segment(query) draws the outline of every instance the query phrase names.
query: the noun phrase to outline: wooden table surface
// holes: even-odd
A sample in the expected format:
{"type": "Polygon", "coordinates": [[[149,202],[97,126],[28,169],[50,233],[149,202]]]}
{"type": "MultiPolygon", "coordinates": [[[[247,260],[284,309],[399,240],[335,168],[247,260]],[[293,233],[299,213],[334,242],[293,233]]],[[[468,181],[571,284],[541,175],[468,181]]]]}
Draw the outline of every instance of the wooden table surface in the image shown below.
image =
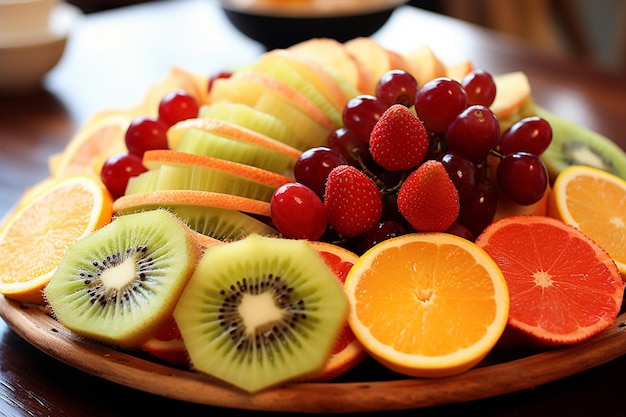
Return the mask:
{"type": "MultiPolygon", "coordinates": [[[[125,108],[140,102],[148,87],[159,82],[173,65],[206,74],[253,60],[264,48],[234,30],[212,0],[175,0],[150,3],[86,15],[75,28],[62,61],[46,78],[44,92],[24,97],[0,98],[0,216],[6,213],[24,189],[47,175],[47,157],[63,148],[74,132],[95,112],[110,108],[125,108]]],[[[388,47],[402,52],[427,43],[448,64],[470,57],[476,66],[497,73],[522,70],[528,75],[536,102],[555,113],[572,119],[611,138],[626,149],[626,75],[606,73],[580,62],[541,55],[518,42],[467,24],[406,6],[396,11],[389,22],[374,37],[388,47]]],[[[224,412],[228,410],[180,402],[141,392],[86,374],[49,357],[24,341],[0,321],[0,416],[114,416],[157,415],[198,416],[224,412]]],[[[626,373],[626,356],[604,365],[561,380],[520,392],[489,399],[434,408],[385,414],[405,414],[425,416],[462,415],[501,416],[549,415],[568,416],[624,416],[623,383],[626,373]]]]}

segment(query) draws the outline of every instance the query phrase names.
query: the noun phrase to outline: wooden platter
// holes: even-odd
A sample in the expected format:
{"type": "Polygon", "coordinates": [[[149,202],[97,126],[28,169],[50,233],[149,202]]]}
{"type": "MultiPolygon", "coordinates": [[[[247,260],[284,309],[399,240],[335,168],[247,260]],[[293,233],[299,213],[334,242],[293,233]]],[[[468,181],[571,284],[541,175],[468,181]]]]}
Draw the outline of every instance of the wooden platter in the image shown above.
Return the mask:
{"type": "Polygon", "coordinates": [[[494,353],[478,366],[460,375],[439,379],[416,379],[394,374],[368,360],[336,381],[317,383],[294,383],[252,395],[234,389],[204,375],[154,362],[139,354],[124,352],[87,340],[68,331],[38,307],[25,305],[0,297],[0,315],[14,332],[41,351],[73,367],[106,380],[146,392],[178,400],[219,407],[265,411],[320,413],[348,413],[422,408],[487,398],[530,388],[572,375],[608,362],[626,353],[626,313],[622,313],[609,329],[584,343],[541,351],[494,353]]]}

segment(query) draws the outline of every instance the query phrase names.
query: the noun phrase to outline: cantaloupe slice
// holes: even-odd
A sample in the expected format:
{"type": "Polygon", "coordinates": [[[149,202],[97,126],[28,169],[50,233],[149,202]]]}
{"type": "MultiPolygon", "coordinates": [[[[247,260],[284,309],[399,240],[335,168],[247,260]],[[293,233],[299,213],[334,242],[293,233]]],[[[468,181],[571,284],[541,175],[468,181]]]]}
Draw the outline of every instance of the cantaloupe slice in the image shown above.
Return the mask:
{"type": "Polygon", "coordinates": [[[408,66],[409,70],[417,80],[419,86],[423,86],[426,82],[438,77],[446,76],[446,67],[439,57],[434,53],[430,47],[426,46],[422,46],[402,54],[402,55],[408,66]]]}
{"type": "Polygon", "coordinates": [[[376,85],[383,74],[392,69],[398,69],[409,70],[409,67],[402,55],[383,46],[372,38],[366,37],[358,37],[347,41],[344,45],[347,50],[359,64],[361,70],[364,78],[362,82],[364,86],[363,92],[367,94],[374,94],[376,85]]]}
{"type": "Polygon", "coordinates": [[[362,93],[367,87],[367,81],[364,77],[358,63],[346,49],[342,43],[330,38],[315,38],[295,44],[286,49],[319,63],[323,68],[334,76],[349,83],[362,93]]]}
{"type": "Polygon", "coordinates": [[[499,119],[505,119],[510,117],[520,110],[529,99],[531,95],[531,89],[529,81],[525,73],[521,71],[495,75],[494,80],[496,84],[496,96],[490,108],[497,115],[499,119]]]}
{"type": "Polygon", "coordinates": [[[461,83],[465,76],[475,69],[473,62],[470,60],[462,60],[446,67],[446,76],[455,80],[461,83]]]}

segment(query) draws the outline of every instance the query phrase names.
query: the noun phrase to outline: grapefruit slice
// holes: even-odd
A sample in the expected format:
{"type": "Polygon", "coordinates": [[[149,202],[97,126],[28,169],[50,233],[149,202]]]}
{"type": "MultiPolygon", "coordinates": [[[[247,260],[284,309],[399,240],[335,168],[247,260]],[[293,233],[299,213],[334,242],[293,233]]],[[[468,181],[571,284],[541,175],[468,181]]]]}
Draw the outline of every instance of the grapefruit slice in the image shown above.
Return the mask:
{"type": "Polygon", "coordinates": [[[491,224],[476,238],[476,244],[484,249],[498,264],[506,280],[510,296],[510,309],[508,323],[509,334],[517,335],[521,343],[532,345],[551,345],[570,344],[584,341],[608,328],[616,319],[622,303],[624,284],[616,265],[607,252],[579,230],[556,219],[543,216],[509,216],[491,224]]]}
{"type": "MultiPolygon", "coordinates": [[[[329,359],[322,372],[313,379],[317,381],[325,381],[338,377],[351,369],[363,360],[367,355],[361,344],[357,340],[347,322],[338,338],[332,351],[329,359]]],[[[334,244],[320,241],[310,241],[309,243],[316,249],[326,264],[343,284],[351,268],[358,261],[359,256],[352,252],[344,248],[334,244]]]]}

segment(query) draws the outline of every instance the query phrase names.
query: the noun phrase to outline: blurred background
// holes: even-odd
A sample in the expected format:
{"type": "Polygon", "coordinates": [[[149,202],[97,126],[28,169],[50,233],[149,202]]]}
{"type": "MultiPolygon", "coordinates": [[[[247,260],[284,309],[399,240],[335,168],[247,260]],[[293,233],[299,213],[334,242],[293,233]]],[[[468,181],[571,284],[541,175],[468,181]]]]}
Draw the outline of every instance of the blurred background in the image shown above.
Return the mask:
{"type": "MultiPolygon", "coordinates": [[[[524,39],[548,53],[581,57],[607,69],[619,72],[626,72],[626,1],[622,0],[429,0],[409,0],[410,5],[460,19],[524,39]]],[[[67,0],[87,13],[157,0],[67,0]]]]}

